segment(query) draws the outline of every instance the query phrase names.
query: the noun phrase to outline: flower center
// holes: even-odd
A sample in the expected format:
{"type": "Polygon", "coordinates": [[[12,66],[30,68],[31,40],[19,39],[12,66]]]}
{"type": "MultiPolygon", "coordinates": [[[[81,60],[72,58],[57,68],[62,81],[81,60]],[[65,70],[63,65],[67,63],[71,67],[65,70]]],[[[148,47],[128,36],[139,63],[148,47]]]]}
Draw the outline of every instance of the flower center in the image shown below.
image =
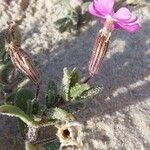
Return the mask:
{"type": "Polygon", "coordinates": [[[68,129],[66,129],[62,132],[64,133],[62,133],[64,138],[69,138],[70,137],[70,133],[68,129]]]}

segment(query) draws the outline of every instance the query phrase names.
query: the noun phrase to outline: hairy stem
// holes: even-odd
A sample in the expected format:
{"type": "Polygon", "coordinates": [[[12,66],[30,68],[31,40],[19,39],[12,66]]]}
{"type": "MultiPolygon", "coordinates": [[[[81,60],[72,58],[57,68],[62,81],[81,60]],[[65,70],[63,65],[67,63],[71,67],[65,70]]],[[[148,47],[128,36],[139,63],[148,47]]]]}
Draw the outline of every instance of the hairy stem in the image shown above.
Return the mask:
{"type": "Polygon", "coordinates": [[[26,141],[25,144],[25,150],[41,150],[41,146],[37,144],[34,144],[30,142],[26,141]]]}

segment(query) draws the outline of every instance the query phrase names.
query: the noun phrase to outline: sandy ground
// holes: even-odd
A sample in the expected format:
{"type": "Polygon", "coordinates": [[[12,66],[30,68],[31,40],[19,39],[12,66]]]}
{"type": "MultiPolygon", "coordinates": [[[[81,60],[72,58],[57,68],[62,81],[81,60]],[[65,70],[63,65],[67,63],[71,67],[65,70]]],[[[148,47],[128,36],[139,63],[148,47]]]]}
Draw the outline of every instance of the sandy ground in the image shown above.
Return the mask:
{"type": "MultiPolygon", "coordinates": [[[[78,120],[85,125],[86,133],[86,140],[89,146],[89,150],[150,150],[150,66],[150,4],[147,0],[147,4],[134,9],[134,13],[140,18],[142,24],[142,28],[139,32],[131,34],[121,30],[115,31],[113,33],[113,37],[101,72],[93,79],[92,84],[103,85],[104,89],[95,99],[91,99],[84,109],[78,115],[78,120]]],[[[38,64],[43,79],[42,90],[44,91],[46,84],[44,84],[49,76],[60,83],[62,76],[62,71],[64,67],[72,68],[77,66],[81,72],[82,77],[87,74],[87,66],[91,50],[97,33],[101,27],[98,22],[94,21],[91,22],[85,26],[80,36],[74,36],[68,33],[61,34],[56,30],[55,30],[53,22],[64,15],[65,11],[60,4],[54,5],[55,1],[53,0],[31,0],[25,12],[20,7],[19,0],[12,0],[9,6],[5,8],[3,12],[0,12],[0,29],[6,28],[6,22],[12,19],[15,19],[24,15],[26,16],[23,21],[20,27],[22,31],[23,37],[22,47],[29,53],[30,53],[38,64]]],[[[21,150],[23,146],[14,119],[2,116],[0,116],[0,150],[21,150]]],[[[0,3],[4,4],[4,0],[0,0],[0,3]]]]}

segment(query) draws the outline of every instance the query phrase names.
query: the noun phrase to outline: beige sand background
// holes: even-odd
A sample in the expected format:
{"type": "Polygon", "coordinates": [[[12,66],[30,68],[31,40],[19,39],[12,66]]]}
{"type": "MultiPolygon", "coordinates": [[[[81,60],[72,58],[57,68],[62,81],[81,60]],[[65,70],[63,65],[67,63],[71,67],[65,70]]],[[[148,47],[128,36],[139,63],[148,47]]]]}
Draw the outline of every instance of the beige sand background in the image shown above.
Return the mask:
{"type": "MultiPolygon", "coordinates": [[[[93,99],[91,99],[84,109],[78,114],[78,120],[85,125],[86,136],[86,140],[89,146],[89,150],[150,150],[150,66],[150,1],[148,0],[144,4],[139,2],[138,6],[132,7],[131,8],[136,15],[140,18],[142,24],[142,28],[139,32],[131,34],[121,30],[114,31],[109,50],[101,71],[92,81],[90,84],[103,85],[104,89],[100,94],[93,99]]],[[[38,62],[38,67],[42,75],[43,82],[42,87],[42,92],[45,89],[48,76],[61,83],[62,71],[64,67],[72,68],[77,66],[81,72],[81,76],[85,76],[88,70],[87,66],[89,59],[91,50],[97,33],[101,27],[98,21],[94,20],[85,26],[84,26],[80,35],[78,36],[74,36],[69,33],[60,34],[55,28],[53,22],[59,18],[64,16],[66,12],[60,3],[56,3],[56,0],[30,0],[28,7],[25,11],[22,10],[19,4],[21,0],[12,0],[8,6],[6,5],[5,0],[0,0],[0,3],[5,5],[6,7],[1,6],[0,17],[0,30],[5,29],[7,21],[26,15],[20,27],[22,32],[23,39],[22,46],[27,52],[31,54],[34,60],[38,62]]],[[[0,150],[19,150],[23,149],[22,141],[15,123],[16,120],[5,116],[0,116],[0,150]]]]}

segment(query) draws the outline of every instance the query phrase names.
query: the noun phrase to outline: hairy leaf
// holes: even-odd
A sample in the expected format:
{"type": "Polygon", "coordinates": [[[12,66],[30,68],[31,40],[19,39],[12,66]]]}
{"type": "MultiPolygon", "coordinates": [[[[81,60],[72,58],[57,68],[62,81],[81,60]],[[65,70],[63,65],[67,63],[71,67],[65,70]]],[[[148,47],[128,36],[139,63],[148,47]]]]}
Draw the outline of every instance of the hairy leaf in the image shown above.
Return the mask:
{"type": "Polygon", "coordinates": [[[70,97],[71,95],[72,100],[74,100],[79,97],[80,97],[82,93],[90,89],[90,86],[87,84],[82,84],[76,83],[76,85],[75,86],[71,88],[70,93],[70,97]]]}
{"type": "Polygon", "coordinates": [[[70,78],[71,78],[70,81],[71,79],[70,83],[70,87],[76,86],[74,85],[79,82],[79,74],[76,68],[75,68],[71,71],[70,78]]]}
{"type": "Polygon", "coordinates": [[[27,108],[28,104],[28,101],[30,101],[34,99],[34,95],[33,92],[27,89],[19,89],[21,90],[17,91],[15,98],[15,105],[25,112],[26,114],[27,112],[28,106],[27,108]]]}
{"type": "Polygon", "coordinates": [[[4,84],[7,84],[8,83],[7,79],[8,81],[8,75],[9,77],[10,69],[11,71],[13,67],[11,63],[7,62],[9,63],[0,63],[0,82],[4,84]]]}
{"type": "Polygon", "coordinates": [[[55,22],[53,23],[57,26],[56,27],[60,28],[58,27],[61,26],[65,21],[66,23],[67,18],[66,17],[64,18],[59,19],[55,22]]]}
{"type": "Polygon", "coordinates": [[[81,5],[82,14],[85,14],[83,13],[87,12],[89,5],[91,2],[86,2],[81,5]]]}
{"type": "MultiPolygon", "coordinates": [[[[34,95],[30,90],[26,89],[21,89],[18,91],[17,92],[15,96],[15,105],[18,107],[28,115],[31,116],[31,114],[33,110],[32,108],[35,108],[31,106],[32,101],[31,103],[31,101],[34,99],[34,95]]],[[[22,135],[24,136],[26,131],[27,131],[27,126],[22,120],[18,119],[17,120],[18,127],[22,135]]]]}
{"type": "Polygon", "coordinates": [[[15,94],[16,93],[11,93],[11,94],[6,96],[6,100],[5,100],[7,104],[9,104],[13,105],[14,104],[15,94]]]}
{"type": "Polygon", "coordinates": [[[38,114],[39,108],[39,104],[37,100],[35,99],[31,99],[33,100],[27,100],[27,109],[26,114],[30,116],[32,116],[36,114],[38,114]]]}
{"type": "Polygon", "coordinates": [[[69,101],[71,98],[71,93],[70,95],[71,89],[72,88],[75,86],[76,86],[76,85],[79,81],[79,74],[76,68],[75,68],[70,72],[66,69],[68,68],[64,68],[63,84],[63,91],[65,96],[65,100],[69,101]]]}
{"type": "Polygon", "coordinates": [[[18,107],[11,105],[1,105],[0,108],[0,113],[4,115],[7,115],[12,117],[16,117],[20,119],[29,126],[36,127],[38,127],[35,125],[37,125],[35,121],[32,119],[34,118],[32,118],[27,115],[18,107]]]}
{"type": "Polygon", "coordinates": [[[55,25],[56,29],[57,29],[62,33],[66,31],[66,30],[70,30],[71,29],[73,24],[72,20],[68,17],[63,18],[59,19],[55,22],[55,25]]]}
{"type": "Polygon", "coordinates": [[[31,102],[32,106],[32,114],[37,114],[39,110],[39,104],[37,100],[35,99],[34,98],[31,102]]]}
{"type": "Polygon", "coordinates": [[[87,99],[96,95],[102,90],[102,87],[98,87],[94,88],[91,88],[88,90],[82,93],[80,97],[82,101],[82,99],[87,99]]]}
{"type": "Polygon", "coordinates": [[[55,119],[59,121],[67,121],[74,120],[74,116],[70,113],[69,113],[66,111],[60,108],[57,107],[49,110],[48,111],[48,117],[51,119],[55,119]]]}
{"type": "Polygon", "coordinates": [[[47,108],[49,108],[54,107],[58,100],[58,95],[57,86],[54,81],[50,80],[49,79],[48,86],[46,96],[46,104],[47,108]]]}

